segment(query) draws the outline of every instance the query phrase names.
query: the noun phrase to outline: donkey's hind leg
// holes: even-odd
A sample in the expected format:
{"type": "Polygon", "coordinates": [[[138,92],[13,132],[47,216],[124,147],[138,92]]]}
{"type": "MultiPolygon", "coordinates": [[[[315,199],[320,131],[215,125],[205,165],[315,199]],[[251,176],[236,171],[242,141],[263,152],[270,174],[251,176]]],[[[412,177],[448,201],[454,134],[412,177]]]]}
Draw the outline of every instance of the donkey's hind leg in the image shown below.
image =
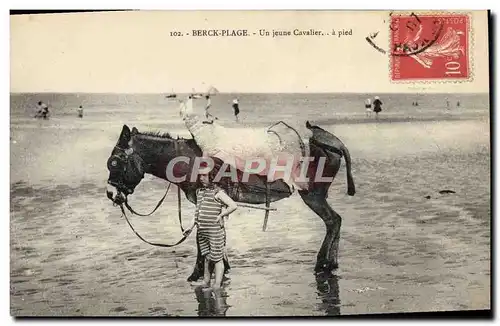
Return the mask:
{"type": "Polygon", "coordinates": [[[325,194],[321,193],[305,191],[299,191],[299,193],[306,205],[312,209],[324,221],[326,228],[326,234],[318,254],[315,269],[316,272],[324,272],[329,273],[334,269],[338,268],[338,245],[340,237],[341,218],[330,206],[326,200],[325,194]]]}

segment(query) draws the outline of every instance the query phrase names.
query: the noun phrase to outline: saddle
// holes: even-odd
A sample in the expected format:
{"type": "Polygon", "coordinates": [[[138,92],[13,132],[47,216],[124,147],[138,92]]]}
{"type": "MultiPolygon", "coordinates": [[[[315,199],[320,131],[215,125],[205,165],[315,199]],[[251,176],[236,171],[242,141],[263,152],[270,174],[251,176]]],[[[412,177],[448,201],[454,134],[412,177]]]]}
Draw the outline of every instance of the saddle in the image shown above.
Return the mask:
{"type": "Polygon", "coordinates": [[[293,178],[300,173],[302,158],[308,156],[309,152],[306,142],[301,136],[294,128],[282,121],[277,122],[266,128],[235,128],[222,126],[215,121],[208,123],[197,118],[190,118],[186,125],[192,136],[206,157],[216,158],[244,173],[255,174],[254,170],[249,170],[255,160],[265,160],[266,166],[257,174],[268,177],[269,182],[281,179],[288,183],[290,187],[294,186],[293,178]],[[269,171],[274,167],[284,167],[291,164],[292,176],[286,176],[283,171],[269,171]]]}

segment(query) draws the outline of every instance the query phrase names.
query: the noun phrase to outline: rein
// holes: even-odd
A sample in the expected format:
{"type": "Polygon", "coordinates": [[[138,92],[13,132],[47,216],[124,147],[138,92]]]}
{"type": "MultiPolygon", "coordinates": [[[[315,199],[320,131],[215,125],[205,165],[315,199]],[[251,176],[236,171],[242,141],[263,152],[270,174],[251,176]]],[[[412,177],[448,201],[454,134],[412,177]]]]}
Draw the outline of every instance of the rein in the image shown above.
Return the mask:
{"type": "Polygon", "coordinates": [[[144,242],[150,245],[160,247],[173,247],[178,245],[185,241],[192,231],[196,225],[197,224],[195,224],[185,231],[183,237],[178,241],[174,244],[167,244],[157,243],[151,242],[143,238],[134,228],[128,218],[123,207],[123,205],[120,205],[120,206],[122,213],[123,217],[124,216],[127,223],[130,227],[132,231],[136,234],[136,236],[144,242]]]}
{"type": "MultiPolygon", "coordinates": [[[[147,214],[145,214],[137,213],[128,203],[128,199],[126,202],[125,200],[125,205],[130,212],[134,214],[139,216],[146,217],[152,215],[161,205],[165,199],[168,193],[171,184],[170,182],[165,193],[151,213],[147,214]]],[[[179,192],[178,195],[180,195],[179,192]]],[[[181,220],[182,219],[178,220],[181,221],[181,220]]],[[[179,213],[180,215],[180,210],[179,213]]],[[[182,230],[182,225],[181,228],[182,230]]]]}
{"type": "MultiPolygon", "coordinates": [[[[178,245],[185,241],[192,231],[197,224],[192,225],[189,229],[185,230],[182,225],[182,217],[180,195],[180,189],[178,186],[178,213],[180,228],[183,233],[183,237],[178,241],[174,244],[167,244],[157,243],[151,242],[142,237],[135,229],[128,218],[122,203],[119,205],[122,212],[122,215],[131,229],[136,235],[140,239],[144,242],[150,245],[160,247],[173,247],[178,245]]],[[[170,182],[164,195],[160,200],[157,205],[151,213],[147,214],[140,214],[131,208],[127,201],[124,202],[126,208],[133,214],[140,216],[149,216],[155,212],[161,205],[166,197],[170,188],[171,183],[170,182]]]]}
{"type": "MultiPolygon", "coordinates": [[[[163,203],[170,189],[171,183],[169,182],[168,186],[165,193],[156,206],[149,214],[143,214],[136,212],[129,204],[127,199],[125,202],[119,205],[123,216],[131,229],[136,235],[140,239],[144,242],[150,245],[160,247],[173,247],[178,245],[185,241],[197,224],[196,223],[186,230],[183,228],[182,223],[181,198],[180,188],[181,187],[177,186],[177,191],[178,201],[177,199],[178,207],[178,218],[181,230],[183,233],[183,237],[178,241],[174,244],[167,244],[157,243],[151,242],[142,237],[135,229],[128,218],[123,205],[124,204],[125,206],[132,214],[144,217],[152,215],[163,203]]],[[[178,143],[174,143],[176,153],[178,151],[177,144],[178,143]]]]}

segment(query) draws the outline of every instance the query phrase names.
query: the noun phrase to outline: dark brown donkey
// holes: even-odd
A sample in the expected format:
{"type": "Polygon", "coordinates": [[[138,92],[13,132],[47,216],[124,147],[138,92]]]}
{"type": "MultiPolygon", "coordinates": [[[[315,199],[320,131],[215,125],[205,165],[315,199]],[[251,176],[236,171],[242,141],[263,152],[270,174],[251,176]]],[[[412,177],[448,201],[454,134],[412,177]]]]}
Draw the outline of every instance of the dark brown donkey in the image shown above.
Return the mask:
{"type": "MultiPolygon", "coordinates": [[[[181,162],[177,163],[173,173],[175,177],[191,175],[195,159],[202,156],[202,151],[193,139],[173,138],[168,134],[150,133],[152,132],[141,133],[135,127],[130,130],[128,126],[124,125],[116,145],[112,151],[108,163],[109,173],[107,195],[114,203],[123,203],[147,173],[171,182],[177,185],[184,193],[187,199],[192,203],[196,203],[196,189],[201,185],[196,182],[190,182],[189,176],[182,182],[176,182],[168,178],[166,170],[168,164],[175,158],[181,156],[189,158],[189,163],[181,162]]],[[[312,131],[313,135],[309,140],[309,151],[314,160],[310,162],[306,177],[310,180],[308,190],[297,190],[300,196],[307,206],[325,221],[326,235],[317,256],[315,271],[329,273],[338,267],[338,251],[341,223],[342,217],[332,209],[327,201],[328,190],[341,165],[341,157],[345,158],[347,177],[347,194],[351,196],[355,195],[355,187],[351,171],[351,161],[349,152],[344,144],[335,136],[319,127],[310,125],[308,121],[305,126],[312,131]],[[320,164],[324,166],[321,176],[331,180],[319,182],[314,180],[320,164]]],[[[239,203],[258,204],[266,203],[266,176],[251,175],[247,182],[232,182],[229,177],[221,179],[220,185],[232,199],[239,203]]],[[[282,179],[269,183],[268,202],[275,202],[290,196],[293,191],[282,179]]],[[[203,261],[198,247],[198,255],[194,270],[188,280],[196,280],[203,275],[203,261]]],[[[230,265],[225,261],[226,270],[230,265]]],[[[220,166],[221,162],[216,162],[216,166],[220,166]]]]}

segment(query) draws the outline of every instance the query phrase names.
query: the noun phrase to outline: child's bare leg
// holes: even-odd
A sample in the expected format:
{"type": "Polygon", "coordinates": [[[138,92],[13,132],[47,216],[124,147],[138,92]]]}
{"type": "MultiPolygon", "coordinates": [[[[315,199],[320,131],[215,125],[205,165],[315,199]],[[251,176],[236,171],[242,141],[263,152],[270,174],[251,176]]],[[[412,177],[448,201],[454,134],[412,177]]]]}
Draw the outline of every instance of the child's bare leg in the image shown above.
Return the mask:
{"type": "Polygon", "coordinates": [[[212,287],[212,288],[217,289],[221,287],[221,285],[224,273],[224,264],[222,259],[215,263],[215,277],[214,284],[212,287]]]}
{"type": "Polygon", "coordinates": [[[204,274],[203,285],[208,287],[209,286],[210,286],[211,275],[210,262],[208,259],[208,254],[206,257],[205,255],[204,270],[204,274]]]}

